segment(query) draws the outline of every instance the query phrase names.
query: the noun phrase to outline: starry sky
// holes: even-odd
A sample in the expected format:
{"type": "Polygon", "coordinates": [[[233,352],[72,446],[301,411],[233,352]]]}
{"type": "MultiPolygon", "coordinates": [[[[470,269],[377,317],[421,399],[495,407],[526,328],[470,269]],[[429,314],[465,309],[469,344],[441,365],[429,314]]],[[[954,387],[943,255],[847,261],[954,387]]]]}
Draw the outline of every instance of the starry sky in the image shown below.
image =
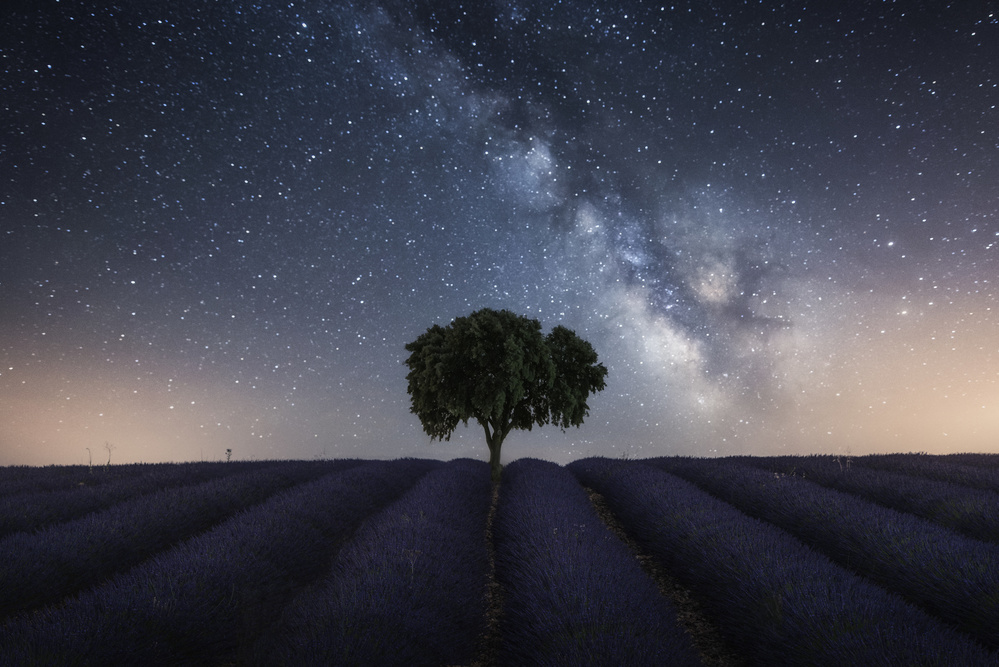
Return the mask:
{"type": "Polygon", "coordinates": [[[488,306],[538,318],[546,332],[560,323],[592,343],[610,373],[582,428],[513,431],[504,444],[504,461],[528,455],[563,462],[584,456],[999,451],[999,8],[987,0],[935,1],[749,0],[500,2],[360,1],[101,3],[41,0],[4,6],[0,56],[0,465],[208,460],[334,457],[488,457],[481,428],[459,426],[450,442],[431,442],[408,407],[404,346],[431,326],[488,306]]]}

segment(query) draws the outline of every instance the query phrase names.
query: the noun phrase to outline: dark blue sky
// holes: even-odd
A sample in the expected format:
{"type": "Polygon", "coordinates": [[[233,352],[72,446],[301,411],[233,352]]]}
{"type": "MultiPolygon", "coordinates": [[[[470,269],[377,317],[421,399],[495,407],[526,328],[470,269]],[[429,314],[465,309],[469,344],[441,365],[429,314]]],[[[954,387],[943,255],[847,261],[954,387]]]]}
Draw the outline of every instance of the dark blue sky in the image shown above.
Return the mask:
{"type": "Polygon", "coordinates": [[[517,3],[298,2],[262,5],[186,1],[161,6],[42,1],[5,10],[0,53],[0,463],[78,463],[110,441],[119,462],[219,458],[227,447],[243,458],[457,456],[487,454],[479,428],[460,429],[450,443],[429,443],[408,408],[402,347],[430,326],[483,307],[505,308],[540,319],[545,331],[563,323],[591,342],[610,372],[585,424],[564,434],[551,427],[508,437],[505,457],[531,455],[565,461],[582,455],[995,450],[999,442],[999,16],[990,2],[602,2],[517,3]]]}

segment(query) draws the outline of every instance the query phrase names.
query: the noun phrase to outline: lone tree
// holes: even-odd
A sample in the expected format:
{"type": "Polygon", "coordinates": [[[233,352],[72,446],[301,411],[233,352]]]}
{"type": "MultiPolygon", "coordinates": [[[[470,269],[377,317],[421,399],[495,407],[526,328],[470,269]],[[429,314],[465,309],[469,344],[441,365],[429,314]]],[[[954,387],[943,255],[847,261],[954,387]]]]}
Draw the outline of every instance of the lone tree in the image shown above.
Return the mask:
{"type": "Polygon", "coordinates": [[[499,311],[486,308],[456,319],[446,327],[434,325],[404,348],[412,354],[404,361],[408,368],[408,390],[412,400],[411,411],[418,416],[425,432],[433,438],[448,440],[458,423],[474,418],[482,425],[490,452],[490,463],[493,479],[498,482],[500,475],[500,448],[508,433],[514,428],[531,430],[534,425],[557,424],[563,431],[570,426],[579,426],[588,414],[587,399],[590,393],[603,390],[607,369],[597,362],[597,355],[592,346],[568,328],[557,326],[546,336],[542,335],[540,322],[505,310],[499,311]]]}

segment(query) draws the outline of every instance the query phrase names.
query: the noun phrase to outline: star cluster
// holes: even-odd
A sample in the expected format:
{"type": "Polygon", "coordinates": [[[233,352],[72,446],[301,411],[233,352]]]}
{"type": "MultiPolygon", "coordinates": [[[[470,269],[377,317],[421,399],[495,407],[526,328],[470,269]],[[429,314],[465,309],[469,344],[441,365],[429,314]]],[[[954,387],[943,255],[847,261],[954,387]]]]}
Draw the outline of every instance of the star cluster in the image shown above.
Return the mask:
{"type": "Polygon", "coordinates": [[[610,373],[581,430],[513,433],[504,454],[566,460],[588,455],[626,455],[996,450],[999,428],[999,13],[985,2],[668,2],[440,3],[430,1],[222,3],[188,0],[163,5],[45,1],[8,12],[0,49],[0,464],[80,463],[112,442],[115,461],[218,459],[227,448],[243,458],[481,456],[484,448],[480,431],[460,428],[450,443],[429,443],[408,408],[402,347],[428,328],[482,307],[505,308],[572,329],[593,344],[610,373]]]}

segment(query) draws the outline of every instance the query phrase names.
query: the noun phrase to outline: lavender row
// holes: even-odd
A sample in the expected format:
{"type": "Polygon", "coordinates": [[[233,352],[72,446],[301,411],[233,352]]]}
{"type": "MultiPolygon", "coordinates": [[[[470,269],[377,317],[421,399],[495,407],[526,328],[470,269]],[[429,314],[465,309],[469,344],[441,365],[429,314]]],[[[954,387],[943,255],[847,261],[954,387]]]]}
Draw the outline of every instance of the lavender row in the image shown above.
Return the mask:
{"type": "Polygon", "coordinates": [[[231,462],[143,463],[88,466],[84,465],[46,466],[0,466],[0,498],[12,495],[76,489],[82,487],[92,487],[116,481],[177,470],[186,475],[198,475],[207,470],[215,469],[237,471],[275,463],[274,461],[235,461],[231,462]]]}
{"type": "MultiPolygon", "coordinates": [[[[38,484],[39,490],[10,494],[0,498],[0,537],[22,531],[35,530],[44,526],[74,519],[134,497],[172,487],[198,483],[235,473],[265,467],[257,463],[238,464],[210,463],[206,464],[156,464],[129,466],[112,468],[113,473],[98,471],[91,476],[84,472],[79,476],[79,481],[69,488],[44,489],[50,485],[38,484]]],[[[278,462],[269,462],[270,467],[278,462]]]]}
{"type": "Polygon", "coordinates": [[[999,491],[999,468],[987,466],[970,465],[951,462],[946,457],[912,454],[883,454],[852,458],[852,464],[875,469],[916,475],[940,481],[950,482],[975,488],[999,491]]]}
{"type": "Polygon", "coordinates": [[[440,465],[440,461],[408,460],[368,462],[289,489],[192,539],[186,541],[66,603],[11,618],[0,630],[0,654],[12,664],[106,665],[111,664],[218,664],[247,661],[248,656],[242,653],[275,617],[298,589],[323,573],[336,551],[364,518],[399,496],[422,475],[440,465]]]}
{"type": "Polygon", "coordinates": [[[943,462],[974,467],[993,468],[999,468],[999,454],[993,453],[956,453],[937,457],[943,462]]]}
{"type": "Polygon", "coordinates": [[[887,507],[920,516],[937,524],[979,540],[999,542],[999,493],[892,471],[871,469],[860,466],[845,468],[833,458],[828,456],[758,458],[752,457],[738,458],[739,462],[785,474],[799,475],[824,486],[850,493],[887,507]]]}
{"type": "Polygon", "coordinates": [[[579,460],[567,466],[583,483],[601,493],[626,530],[650,551],[676,578],[689,587],[728,641],[752,665],[792,664],[831,665],[864,664],[993,665],[997,656],[898,597],[840,567],[776,527],[750,517],[679,478],[641,462],[625,462],[599,458],[579,460]]]}
{"type": "Polygon", "coordinates": [[[345,460],[334,464],[309,462],[287,463],[241,474],[233,474],[201,484],[180,487],[147,494],[75,520],[32,533],[18,533],[0,540],[0,589],[5,592],[0,601],[0,617],[47,604],[101,582],[116,572],[123,571],[182,540],[207,529],[238,511],[263,501],[274,493],[333,471],[346,469],[359,463],[345,460]]]}
{"type": "Polygon", "coordinates": [[[485,533],[492,488],[488,463],[468,460],[455,460],[427,474],[400,499],[370,518],[337,555],[329,575],[291,602],[280,621],[254,650],[256,664],[269,665],[327,664],[334,665],[452,665],[472,663],[486,626],[486,590],[490,565],[485,533]]]}
{"type": "Polygon", "coordinates": [[[677,623],[677,610],[660,594],[654,581],[642,571],[633,554],[599,519],[586,492],[568,471],[553,463],[524,458],[505,466],[494,528],[496,576],[505,594],[501,628],[500,664],[561,665],[605,664],[640,665],[700,665],[700,661],[688,637],[677,623]]]}
{"type": "Polygon", "coordinates": [[[21,493],[70,489],[80,484],[93,485],[144,474],[166,464],[148,464],[140,463],[109,466],[66,465],[60,466],[0,466],[0,497],[21,493]]]}
{"type": "Polygon", "coordinates": [[[665,458],[650,462],[686,479],[745,512],[784,529],[838,561],[968,633],[993,650],[999,647],[999,547],[965,537],[924,520],[790,475],[781,475],[725,460],[665,458]]]}

